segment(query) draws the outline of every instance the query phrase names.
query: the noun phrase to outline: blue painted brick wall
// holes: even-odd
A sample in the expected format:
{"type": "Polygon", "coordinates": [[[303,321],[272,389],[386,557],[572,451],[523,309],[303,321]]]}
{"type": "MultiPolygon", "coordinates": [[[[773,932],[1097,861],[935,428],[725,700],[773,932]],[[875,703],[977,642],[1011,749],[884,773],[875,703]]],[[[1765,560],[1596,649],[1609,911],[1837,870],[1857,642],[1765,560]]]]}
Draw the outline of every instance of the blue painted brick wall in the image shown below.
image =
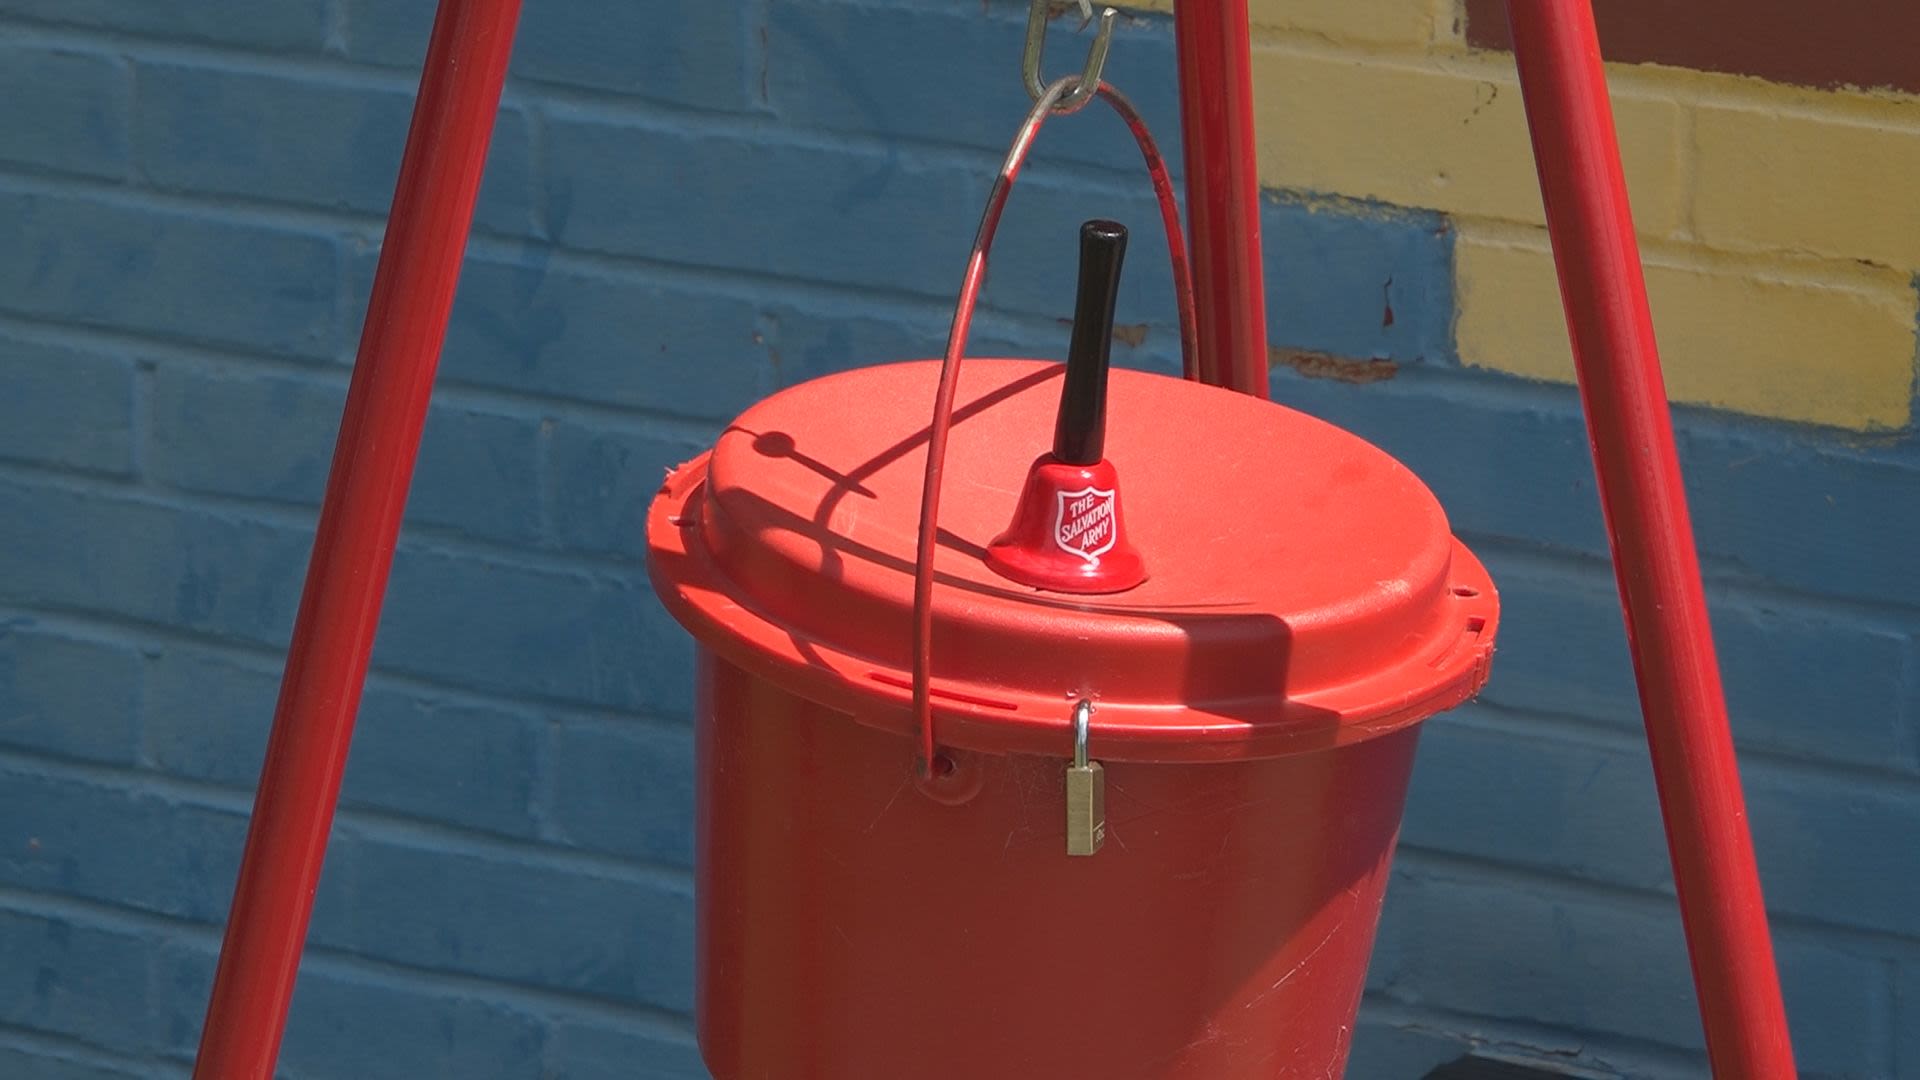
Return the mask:
{"type": "MultiPolygon", "coordinates": [[[[699,1077],[691,1033],[690,647],[646,587],[638,527],[657,478],[756,397],[836,369],[938,350],[979,202],[1024,100],[1011,75],[1023,6],[1007,0],[587,0],[527,6],[281,1064],[288,1078],[699,1077]]],[[[0,0],[0,724],[0,1076],[79,1080],[187,1075],[432,8],[431,0],[0,0]]],[[[1453,361],[1451,235],[1443,217],[1276,191],[1262,206],[1275,346],[1397,366],[1394,378],[1357,385],[1276,368],[1276,396],[1378,441],[1426,478],[1501,582],[1507,620],[1494,680],[1480,701],[1428,727],[1351,1075],[1409,1079],[1473,1046],[1655,1078],[1703,1076],[1700,1038],[1577,405],[1570,391],[1462,369],[1453,361]]],[[[1796,1039],[1809,1077],[1920,1076],[1920,570],[1920,447],[1910,432],[1870,441],[1682,409],[1681,439],[1796,1039]]],[[[1095,211],[1129,221],[1140,241],[1120,303],[1145,336],[1118,349],[1120,363],[1166,371],[1178,364],[1163,241],[1123,127],[1096,112],[1054,125],[1013,199],[975,350],[1061,353],[1074,222],[1095,211]]],[[[1123,20],[1111,73],[1175,146],[1171,37],[1163,18],[1123,20]]]]}

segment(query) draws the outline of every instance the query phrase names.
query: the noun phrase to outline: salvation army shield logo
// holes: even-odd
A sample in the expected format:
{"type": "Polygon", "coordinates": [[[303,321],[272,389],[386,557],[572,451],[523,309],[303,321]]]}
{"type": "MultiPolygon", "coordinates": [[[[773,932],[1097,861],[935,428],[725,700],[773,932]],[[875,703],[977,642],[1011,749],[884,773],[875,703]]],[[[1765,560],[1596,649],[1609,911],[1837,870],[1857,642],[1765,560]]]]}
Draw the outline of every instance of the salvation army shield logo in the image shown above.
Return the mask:
{"type": "Polygon", "coordinates": [[[1113,548],[1117,538],[1115,489],[1101,490],[1091,486],[1074,492],[1056,491],[1056,514],[1053,538],[1056,545],[1064,551],[1079,557],[1090,565],[1097,564],[1100,556],[1113,548]]]}

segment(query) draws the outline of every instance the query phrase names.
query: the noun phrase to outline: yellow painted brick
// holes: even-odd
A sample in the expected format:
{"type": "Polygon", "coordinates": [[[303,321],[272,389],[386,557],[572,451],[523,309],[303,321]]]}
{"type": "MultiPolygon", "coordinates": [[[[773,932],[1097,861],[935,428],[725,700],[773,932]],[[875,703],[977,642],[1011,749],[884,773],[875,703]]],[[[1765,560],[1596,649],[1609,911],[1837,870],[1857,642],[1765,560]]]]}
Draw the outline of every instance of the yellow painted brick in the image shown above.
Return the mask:
{"type": "Polygon", "coordinates": [[[1697,108],[1694,121],[1695,185],[1693,216],[1697,236],[1709,244],[1736,250],[1785,250],[1867,260],[1911,270],[1920,267],[1920,200],[1912,196],[1912,178],[1920,173],[1920,103],[1884,101],[1887,123],[1875,123],[1854,113],[1791,112],[1715,106],[1697,108]]]}
{"type": "MultiPolygon", "coordinates": [[[[1452,0],[1248,0],[1251,25],[1259,28],[1316,34],[1337,42],[1426,45],[1433,39],[1436,19],[1443,6],[1449,23],[1452,16],[1452,0]]],[[[1132,0],[1110,6],[1149,11],[1172,11],[1174,0],[1132,0]]]]}
{"type": "Polygon", "coordinates": [[[1468,47],[1465,38],[1466,23],[1465,0],[1434,0],[1435,47],[1440,50],[1451,51],[1463,51],[1468,47]]]}
{"type": "MultiPolygon", "coordinates": [[[[1647,280],[1669,396],[1673,401],[1707,405],[1754,415],[1864,430],[1899,428],[1909,422],[1915,365],[1915,293],[1902,273],[1845,265],[1823,267],[1817,277],[1802,269],[1703,261],[1699,253],[1676,252],[1647,259],[1647,280]]],[[[1456,240],[1457,344],[1463,363],[1541,379],[1570,382],[1574,376],[1554,271],[1543,235],[1515,244],[1467,225],[1456,240]]]]}
{"type": "MultiPolygon", "coordinates": [[[[1410,62],[1271,46],[1255,48],[1254,69],[1259,170],[1265,185],[1376,199],[1393,204],[1510,221],[1544,222],[1521,100],[1510,60],[1503,58],[1429,58],[1410,62]]],[[[1677,155],[1680,108],[1660,98],[1616,95],[1616,117],[1638,229],[1650,235],[1670,235],[1680,224],[1681,184],[1677,155]]]]}
{"type": "Polygon", "coordinates": [[[1434,36],[1435,6],[1432,0],[1250,0],[1250,16],[1254,26],[1315,33],[1340,42],[1428,44],[1434,36]]]}

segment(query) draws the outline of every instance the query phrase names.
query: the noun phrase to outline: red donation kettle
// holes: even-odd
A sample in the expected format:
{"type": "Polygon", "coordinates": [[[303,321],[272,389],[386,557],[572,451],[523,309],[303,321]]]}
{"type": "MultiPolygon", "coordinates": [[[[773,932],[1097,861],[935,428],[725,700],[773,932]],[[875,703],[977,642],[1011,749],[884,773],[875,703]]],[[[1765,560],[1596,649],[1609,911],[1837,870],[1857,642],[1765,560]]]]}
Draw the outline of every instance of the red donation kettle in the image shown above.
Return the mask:
{"type": "MultiPolygon", "coordinates": [[[[708,453],[671,472],[648,514],[649,572],[664,603],[698,640],[696,1015],[702,1054],[717,1080],[1246,1080],[1339,1075],[1345,1064],[1422,719],[1467,700],[1486,679],[1499,608],[1488,574],[1452,533],[1438,501],[1406,467],[1361,439],[1300,412],[1226,390],[1139,371],[1105,372],[1104,332],[1097,367],[1105,397],[1102,460],[1124,483],[1126,567],[1101,589],[1039,586],[992,555],[1021,533],[1036,534],[1034,474],[1063,466],[1037,450],[1087,444],[1068,437],[1063,365],[1030,359],[968,359],[955,404],[935,565],[932,696],[940,754],[929,778],[918,767],[910,685],[915,538],[937,361],[894,363],[829,376],[777,393],[738,416],[708,453]],[[1085,755],[1103,769],[1105,842],[1088,858],[1067,854],[1067,798],[1077,710],[1088,720],[1085,755]]],[[[1097,547],[1079,518],[1062,544],[1081,562],[1097,547]]]]}

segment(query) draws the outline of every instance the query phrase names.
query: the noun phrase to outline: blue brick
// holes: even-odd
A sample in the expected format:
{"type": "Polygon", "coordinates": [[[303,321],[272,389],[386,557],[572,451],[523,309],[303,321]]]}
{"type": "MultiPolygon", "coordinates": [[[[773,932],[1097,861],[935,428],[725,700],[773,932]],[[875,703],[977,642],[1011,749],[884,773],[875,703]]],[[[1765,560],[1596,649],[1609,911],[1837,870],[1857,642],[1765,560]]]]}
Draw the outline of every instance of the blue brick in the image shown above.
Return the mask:
{"type": "MultiPolygon", "coordinates": [[[[690,645],[642,581],[528,568],[514,563],[429,552],[403,545],[396,559],[375,659],[401,672],[456,680],[472,687],[678,715],[690,708],[690,645]]],[[[292,619],[311,535],[212,513],[0,481],[0,542],[34,573],[0,571],[0,600],[117,613],[282,646],[292,619]]]]}
{"type": "MultiPolygon", "coordinates": [[[[149,476],[190,490],[318,505],[330,465],[346,392],[344,384],[293,375],[261,375],[225,369],[184,369],[168,366],[155,373],[149,476]]],[[[408,521],[496,539],[530,542],[540,534],[536,463],[539,426],[536,420],[490,415],[443,404],[430,411],[409,500],[408,521]]]]}
{"type": "MultiPolygon", "coordinates": [[[[1282,348],[1415,362],[1451,356],[1450,232],[1437,217],[1358,206],[1332,213],[1324,205],[1271,198],[1263,206],[1270,335],[1282,348]]],[[[944,350],[953,308],[944,297],[881,312],[870,304],[772,306],[763,314],[782,386],[831,371],[912,357],[938,357],[944,350]]],[[[989,291],[969,339],[968,355],[1026,355],[1057,358],[1064,355],[1069,321],[1063,314],[1047,320],[1019,313],[1033,307],[1007,292],[989,291]]],[[[1177,325],[1168,321],[1132,323],[1140,334],[1115,342],[1115,364],[1176,375],[1181,367],[1177,325]]],[[[1142,269],[1131,261],[1129,273],[1160,274],[1161,263],[1142,269]]]]}
{"type": "MultiPolygon", "coordinates": [[[[634,181],[618,191],[557,175],[550,184],[554,235],[571,247],[855,286],[909,291],[951,303],[993,166],[969,168],[868,151],[798,146],[657,128],[556,120],[550,134],[550,153],[563,160],[597,153],[607,168],[634,181]],[[739,206],[779,203],[778,217],[739,214],[739,206]],[[674,207],[669,215],[634,215],[635,202],[674,207]],[[700,176],[701,199],[686,198],[693,177],[700,176]]],[[[1267,201],[1261,224],[1273,260],[1276,340],[1294,347],[1415,360],[1450,356],[1450,234],[1433,215],[1377,212],[1334,213],[1317,204],[1267,201]]],[[[1097,212],[1129,224],[1134,236],[1119,303],[1120,321],[1172,328],[1175,315],[1165,242],[1145,183],[1117,189],[1037,167],[1018,186],[998,235],[985,300],[1003,310],[1062,317],[1070,314],[1075,253],[1071,223],[1097,212]]]]}
{"type": "Polygon", "coordinates": [[[1816,937],[1775,930],[1776,960],[1790,1023],[1792,1042],[1802,1078],[1888,1076],[1893,1040],[1900,1036],[1900,1026],[1890,1018],[1889,969],[1880,946],[1851,943],[1827,943],[1816,937]]]}
{"type": "Polygon", "coordinates": [[[342,794],[348,805],[373,807],[408,815],[517,836],[531,835],[535,828],[530,813],[539,735],[536,723],[522,715],[492,708],[428,700],[390,688],[375,687],[364,698],[342,794]]]}
{"type": "Polygon", "coordinates": [[[554,1025],[548,1057],[550,1080],[708,1080],[708,1074],[689,1033],[660,1033],[638,1024],[622,1027],[568,1020],[554,1025]]]}
{"type": "MultiPolygon", "coordinates": [[[[1603,1032],[1687,1050],[1703,1045],[1677,910],[1632,904],[1555,885],[1476,880],[1453,871],[1404,866],[1395,876],[1369,979],[1391,998],[1499,1019],[1532,1020],[1577,1031],[1603,1032]]],[[[1886,966],[1874,957],[1810,940],[1782,937],[1777,949],[1799,1061],[1809,1075],[1876,1076],[1891,1034],[1886,1027],[1886,966]]]]}
{"type": "MultiPolygon", "coordinates": [[[[798,306],[783,304],[771,308],[764,316],[776,377],[782,387],[797,385],[825,375],[897,360],[942,356],[952,312],[931,303],[880,314],[854,300],[838,306],[798,306]]],[[[991,314],[983,309],[970,335],[968,355],[1025,354],[1042,352],[1036,334],[1020,334],[1027,347],[996,347],[996,338],[1006,338],[1006,326],[995,327],[991,314]]],[[[1122,340],[1114,341],[1113,362],[1124,367],[1132,357],[1132,347],[1122,340]]],[[[1057,334],[1056,351],[1063,355],[1065,337],[1057,334]]]]}
{"type": "Polygon", "coordinates": [[[110,1049],[138,1051],[151,1044],[153,1034],[146,1000],[148,977],[157,943],[142,936],[80,923],[65,917],[0,909],[0,979],[0,1025],[67,1036],[110,1049]]]}
{"type": "Polygon", "coordinates": [[[1440,1066],[1466,1059],[1477,1063],[1500,1062],[1540,1068],[1548,1075],[1575,1080],[1693,1080],[1701,1074],[1697,1054],[1651,1053],[1622,1040],[1601,1038],[1587,1032],[1561,1032],[1526,1023],[1511,1023],[1438,1011],[1410,1010],[1379,995],[1368,995],[1356,1024],[1352,1052],[1345,1075],[1354,1078],[1422,1078],[1440,1066]]]}
{"type": "Polygon", "coordinates": [[[323,358],[332,352],[338,257],[333,240],[309,233],[229,223],[212,217],[75,197],[0,191],[0,222],[9,223],[0,243],[10,256],[0,262],[0,309],[22,315],[323,358]]]}
{"type": "MultiPolygon", "coordinates": [[[[932,302],[907,305],[879,306],[853,298],[839,303],[775,304],[768,307],[762,317],[778,383],[784,388],[835,372],[907,359],[938,359],[943,355],[952,315],[951,307],[932,302]]],[[[1023,316],[982,306],[969,335],[967,356],[1020,356],[1063,360],[1070,333],[1070,320],[1023,316]]],[[[1178,375],[1181,362],[1175,327],[1134,323],[1140,333],[1113,341],[1112,362],[1117,366],[1178,375]]]]}
{"type": "MultiPolygon", "coordinates": [[[[323,956],[304,963],[294,992],[276,1075],[291,1080],[314,1080],[350,1076],[358,1080],[465,1080],[476,1077],[531,1077],[539,1075],[543,1036],[540,1024],[520,1010],[474,997],[472,993],[420,980],[370,976],[323,956]]],[[[190,1056],[198,1039],[215,962],[212,951],[174,946],[160,956],[158,984],[169,989],[160,1003],[170,1027],[169,1050],[190,1056]]]]}
{"type": "Polygon", "coordinates": [[[131,763],[136,757],[136,713],[140,698],[140,657],[136,651],[125,646],[69,638],[35,630],[29,621],[0,622],[0,704],[0,745],[44,751],[63,756],[115,763],[131,763]]]}
{"type": "MultiPolygon", "coordinates": [[[[1405,828],[1408,845],[1483,857],[1619,885],[1670,891],[1671,881],[1650,766],[1637,740],[1613,746],[1513,735],[1510,724],[1478,731],[1465,720],[1437,720],[1424,737],[1405,828]]],[[[1920,832],[1920,793],[1851,784],[1826,776],[1747,763],[1742,770],[1749,819],[1770,910],[1866,930],[1920,937],[1920,871],[1886,857],[1920,832]]]]}
{"type": "Polygon", "coordinates": [[[1894,1051],[1896,1066],[1895,1075],[1906,1076],[1920,1074],[1920,962],[1910,958],[1898,964],[1897,969],[1893,1027],[1897,1034],[1894,1051]]]}
{"type": "Polygon", "coordinates": [[[0,821],[7,822],[11,841],[0,849],[0,880],[12,887],[60,893],[202,922],[216,922],[224,917],[237,869],[246,822],[239,813],[182,804],[153,794],[28,772],[16,764],[0,768],[0,821]]]}
{"type": "Polygon", "coordinates": [[[691,708],[691,647],[684,632],[668,617],[639,575],[614,578],[528,568],[505,562],[402,549],[396,563],[375,655],[376,663],[402,672],[457,681],[472,688],[544,697],[590,705],[682,716],[691,708]]]}
{"type": "Polygon", "coordinates": [[[1346,1074],[1353,1077],[1401,1078],[1424,1077],[1436,1067],[1460,1057],[1472,1049],[1472,1042],[1464,1036],[1448,1034],[1444,1029],[1451,1026],[1442,1021],[1430,1021],[1424,1026],[1394,1022],[1378,1015],[1386,1011],[1377,998],[1364,1002],[1355,1027],[1346,1074]]]}
{"type": "Polygon", "coordinates": [[[610,429],[568,421],[554,426],[548,466],[555,534],[562,545],[575,550],[611,553],[637,559],[645,557],[645,519],[649,503],[658,490],[666,470],[691,459],[711,445],[711,436],[660,428],[610,429]]]}
{"type": "Polygon", "coordinates": [[[1671,889],[1671,876],[1651,769],[1645,754],[1554,739],[1550,732],[1530,737],[1474,723],[1472,708],[1428,722],[1422,738],[1402,834],[1408,847],[1469,855],[1643,889],[1671,889]]]}
{"type": "Polygon", "coordinates": [[[1920,790],[1851,784],[1840,779],[1772,770],[1747,770],[1744,776],[1750,821],[1769,909],[1845,925],[1920,938],[1920,867],[1891,853],[1913,850],[1913,838],[1920,835],[1920,790]]]}
{"type": "Polygon", "coordinates": [[[408,522],[434,526],[481,538],[531,544],[541,535],[538,456],[542,422],[527,415],[499,415],[449,403],[433,409],[426,424],[409,501],[408,522]]]}
{"type": "MultiPolygon", "coordinates": [[[[383,89],[350,83],[144,62],[138,69],[139,91],[136,126],[142,174],[157,188],[289,202],[386,216],[415,98],[412,90],[383,89]]],[[[475,219],[479,227],[518,236],[532,228],[531,163],[527,120],[518,110],[506,109],[497,118],[475,219]]]]}
{"type": "MultiPolygon", "coordinates": [[[[538,735],[532,721],[503,710],[425,700],[411,693],[375,684],[362,699],[341,797],[343,807],[376,809],[513,835],[529,835],[534,827],[528,816],[538,735]]],[[[278,664],[242,662],[178,646],[170,646],[149,665],[143,728],[151,761],[169,774],[251,789],[257,783],[277,696],[280,673],[278,664]]]]}
{"type": "Polygon", "coordinates": [[[335,843],[352,865],[356,888],[342,904],[342,927],[316,927],[315,940],[326,946],[406,965],[589,995],[622,1003],[684,1011],[691,1006],[692,906],[690,885],[610,876],[512,857],[461,853],[370,838],[344,828],[336,831],[335,843]]]}
{"type": "Polygon", "coordinates": [[[1540,886],[1525,890],[1509,882],[1481,882],[1412,867],[1404,856],[1393,880],[1369,977],[1370,983],[1393,999],[1501,1019],[1533,1019],[1581,1030],[1631,1035],[1671,1047],[1697,1044],[1698,1023],[1677,912],[1630,909],[1572,891],[1540,886]]]}
{"type": "Polygon", "coordinates": [[[0,481],[0,548],[9,554],[0,564],[0,601],[123,615],[147,621],[276,644],[283,642],[292,621],[312,535],[183,506],[168,506],[115,495],[79,492],[56,486],[0,481]]]}
{"type": "MultiPolygon", "coordinates": [[[[465,266],[448,334],[441,374],[443,380],[621,406],[632,406],[718,420],[730,418],[774,388],[773,373],[755,302],[682,284],[667,284],[626,276],[609,276],[553,266],[546,253],[536,249],[516,258],[474,257],[465,266]]],[[[372,259],[355,264],[355,317],[364,307],[372,276],[372,259]]]]}
{"type": "MultiPolygon", "coordinates": [[[[550,223],[555,236],[567,247],[838,284],[906,291],[951,301],[996,167],[986,158],[970,165],[947,164],[873,150],[795,145],[728,134],[688,134],[684,129],[556,119],[549,129],[549,153],[557,160],[594,160],[596,168],[629,178],[618,190],[560,171],[549,179],[550,223]],[[778,215],[741,213],[741,207],[781,205],[778,215]],[[634,214],[635,205],[671,208],[662,214],[634,214]]],[[[1129,224],[1134,234],[1119,303],[1120,321],[1173,323],[1174,309],[1163,236],[1145,184],[1089,189],[1085,179],[1038,167],[1022,175],[999,233],[985,296],[998,306],[1053,316],[1071,314],[1077,220],[1097,213],[1129,224]]]]}
{"type": "MultiPolygon", "coordinates": [[[[677,3],[673,4],[571,3],[527,6],[520,21],[510,72],[517,78],[613,92],[626,96],[705,109],[740,109],[747,105],[758,75],[752,55],[751,7],[742,3],[677,3]]],[[[418,70],[424,59],[434,7],[430,0],[346,0],[349,54],[354,59],[418,70]]]]}
{"type": "MultiPolygon", "coordinates": [[[[1676,418],[1699,552],[1710,569],[1727,578],[1767,581],[1816,593],[1877,603],[1920,604],[1920,577],[1907,566],[1907,537],[1920,530],[1920,500],[1911,499],[1920,469],[1900,447],[1861,450],[1792,426],[1737,423],[1683,409],[1676,418]],[[1846,557],[1834,558],[1836,537],[1846,537],[1846,557]]],[[[1583,423],[1573,388],[1543,388],[1490,376],[1404,368],[1397,379],[1360,386],[1280,375],[1273,385],[1276,399],[1353,430],[1407,462],[1439,495],[1458,530],[1597,555],[1607,554],[1583,423]]]]}
{"type": "Polygon", "coordinates": [[[1323,352],[1346,358],[1390,359],[1402,362],[1441,361],[1453,358],[1452,229],[1440,215],[1372,205],[1268,198],[1261,220],[1269,340],[1288,347],[1323,352]]]}
{"type": "Polygon", "coordinates": [[[0,1076],[31,1078],[35,1080],[150,1080],[157,1075],[175,1075],[171,1073],[159,1073],[143,1066],[140,1070],[93,1063],[28,1047],[0,1047],[0,1076]]]}
{"type": "MultiPolygon", "coordinates": [[[[150,1006],[162,1054],[187,1059],[195,1052],[204,1024],[206,1007],[210,997],[216,959],[215,949],[182,941],[172,941],[163,946],[153,958],[151,982],[154,1000],[150,1006]]],[[[309,939],[296,983],[296,994],[313,966],[306,958],[313,950],[309,939]]]]}
{"type": "MultiPolygon", "coordinates": [[[[1003,154],[1031,104],[1015,68],[1024,35],[1025,5],[944,4],[912,11],[816,0],[784,0],[768,7],[767,72],[768,97],[775,114],[786,124],[901,140],[958,144],[1003,154]],[[956,108],[954,81],[934,74],[928,59],[937,52],[939,72],[979,72],[968,87],[966,108],[956,108]]],[[[1182,168],[1172,28],[1167,20],[1124,17],[1117,22],[1105,77],[1139,107],[1172,170],[1182,168]]],[[[1146,184],[1141,154],[1126,126],[1108,106],[1096,102],[1071,118],[1054,118],[1043,130],[1031,157],[1035,162],[1074,161],[1122,170],[1146,184]]],[[[1091,31],[1076,34],[1077,14],[1057,19],[1048,40],[1049,72],[1063,73],[1072,58],[1083,57],[1091,31]]]]}
{"type": "Polygon", "coordinates": [[[478,1076],[527,1077],[538,1075],[543,1050],[541,1027],[528,1016],[507,1007],[466,997],[456,991],[389,987],[339,974],[317,972],[303,977],[294,998],[282,1066],[291,1077],[326,1078],[348,1074],[366,1080],[464,1079],[478,1076]]]}
{"type": "Polygon", "coordinates": [[[127,32],[163,38],[216,42],[272,49],[316,51],[324,37],[326,0],[276,0],[272,3],[260,3],[255,0],[212,0],[187,4],[151,3],[144,0],[0,0],[0,14],[54,23],[127,32]]]}
{"type": "Polygon", "coordinates": [[[14,103],[0,112],[0,161],[52,170],[119,179],[127,173],[130,82],[126,64],[114,57],[21,45],[0,45],[0,101],[14,103]]]}
{"type": "Polygon", "coordinates": [[[1275,400],[1353,431],[1405,462],[1438,496],[1456,530],[1587,552],[1606,551],[1585,435],[1571,390],[1513,397],[1486,392],[1501,389],[1491,378],[1422,368],[1403,368],[1395,379],[1358,386],[1280,373],[1272,386],[1275,400]]]}
{"type": "Polygon", "coordinates": [[[1910,538],[1920,531],[1920,461],[1861,453],[1831,440],[1783,438],[1791,430],[1774,425],[1705,423],[1681,427],[1681,441],[1701,550],[1745,572],[1797,588],[1867,601],[1920,606],[1920,574],[1912,571],[1910,538]],[[1844,556],[1836,551],[1836,538],[1844,538],[1844,556]]]}
{"type": "Polygon", "coordinates": [[[1497,705],[1611,721],[1624,728],[1639,725],[1640,712],[1621,613],[1611,579],[1602,568],[1569,560],[1538,564],[1493,546],[1476,552],[1494,577],[1500,599],[1500,628],[1494,667],[1481,699],[1497,705]]]}
{"type": "Polygon", "coordinates": [[[343,384],[280,374],[260,374],[241,368],[202,368],[168,364],[158,367],[153,378],[146,472],[151,481],[185,490],[317,505],[325,482],[345,394],[343,384]]]}
{"type": "Polygon", "coordinates": [[[1735,736],[1739,744],[1805,757],[1888,767],[1913,766],[1911,751],[1901,733],[1903,715],[1910,724],[1917,706],[1906,698],[1906,680],[1913,640],[1906,635],[1876,628],[1849,617],[1796,609],[1790,605],[1713,603],[1713,623],[1735,736]],[[1805,678],[1809,670],[1822,673],[1818,681],[1805,678]]]}
{"type": "MultiPolygon", "coordinates": [[[[1906,710],[1904,681],[1908,636],[1784,601],[1762,604],[1721,595],[1712,597],[1713,626],[1735,735],[1741,747],[1875,766],[1910,764],[1901,731],[1906,710]],[[1804,677],[1809,669],[1824,673],[1817,681],[1804,677]]],[[[1610,575],[1596,565],[1555,567],[1493,551],[1485,553],[1503,602],[1500,647],[1484,700],[1508,706],[1577,715],[1639,729],[1640,713],[1617,596],[1610,575]]]]}
{"type": "Polygon", "coordinates": [[[694,761],[691,730],[684,726],[566,719],[551,728],[553,787],[548,817],[560,839],[573,845],[646,861],[692,866],[694,761]]]}
{"type": "Polygon", "coordinates": [[[133,462],[132,429],[133,368],[125,359],[76,349],[0,339],[0,458],[41,463],[118,475],[130,473],[133,462]]]}
{"type": "Polygon", "coordinates": [[[244,663],[170,643],[146,667],[141,730],[145,757],[155,769],[167,775],[235,787],[251,788],[258,782],[277,696],[279,668],[244,663]]]}

